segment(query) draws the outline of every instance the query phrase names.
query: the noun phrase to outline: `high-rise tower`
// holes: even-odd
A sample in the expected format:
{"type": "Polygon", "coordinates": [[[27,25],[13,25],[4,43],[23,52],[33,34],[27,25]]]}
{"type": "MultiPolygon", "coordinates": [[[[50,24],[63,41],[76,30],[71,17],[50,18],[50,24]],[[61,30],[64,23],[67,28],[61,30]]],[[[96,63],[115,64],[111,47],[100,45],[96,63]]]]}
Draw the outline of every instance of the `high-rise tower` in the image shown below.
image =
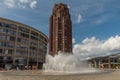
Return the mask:
{"type": "Polygon", "coordinates": [[[52,14],[50,18],[50,30],[49,41],[50,39],[49,44],[49,54],[53,56],[58,53],[58,51],[64,52],[67,53],[72,53],[72,24],[69,12],[68,6],[65,4],[61,3],[59,4],[55,4],[53,10],[52,14]]]}

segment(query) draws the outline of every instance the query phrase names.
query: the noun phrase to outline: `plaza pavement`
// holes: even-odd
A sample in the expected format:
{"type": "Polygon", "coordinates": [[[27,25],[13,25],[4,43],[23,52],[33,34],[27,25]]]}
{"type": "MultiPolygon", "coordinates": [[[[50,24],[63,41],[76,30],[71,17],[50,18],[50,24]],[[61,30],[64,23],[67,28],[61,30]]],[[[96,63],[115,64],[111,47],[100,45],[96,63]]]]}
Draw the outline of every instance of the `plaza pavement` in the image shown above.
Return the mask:
{"type": "Polygon", "coordinates": [[[61,75],[54,75],[48,74],[50,75],[44,75],[42,71],[40,70],[32,70],[18,71],[12,71],[14,70],[8,71],[0,71],[0,80],[120,80],[120,71],[119,69],[117,70],[104,70],[100,73],[85,74],[75,74],[63,75],[65,74],[61,75]]]}

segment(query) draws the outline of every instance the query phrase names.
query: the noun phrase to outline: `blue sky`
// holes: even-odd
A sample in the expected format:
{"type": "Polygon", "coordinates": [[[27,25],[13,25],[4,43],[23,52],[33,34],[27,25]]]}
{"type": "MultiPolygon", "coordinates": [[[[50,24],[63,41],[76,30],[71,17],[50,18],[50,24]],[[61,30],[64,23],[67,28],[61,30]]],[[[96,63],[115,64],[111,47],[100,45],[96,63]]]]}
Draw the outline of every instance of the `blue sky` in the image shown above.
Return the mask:
{"type": "Polygon", "coordinates": [[[96,37],[101,39],[105,39],[111,36],[118,35],[120,34],[120,21],[120,5],[119,7],[120,1],[118,0],[1,0],[0,3],[0,17],[1,17],[14,20],[31,26],[43,32],[47,35],[49,34],[49,18],[52,13],[52,10],[55,3],[59,3],[61,2],[67,4],[70,8],[70,12],[72,20],[73,32],[73,38],[75,38],[76,42],[79,42],[83,40],[84,38],[89,37],[96,36],[96,37]],[[35,2],[33,1],[37,2],[35,3],[33,8],[29,5],[33,2],[31,1],[35,2]]]}
{"type": "Polygon", "coordinates": [[[83,41],[88,38],[92,39],[92,37],[94,37],[103,41],[107,40],[111,37],[113,36],[120,35],[120,0],[0,0],[0,17],[1,17],[17,21],[31,26],[41,31],[47,35],[48,37],[49,33],[49,20],[51,13],[52,15],[52,10],[55,3],[62,3],[60,2],[67,4],[70,10],[71,17],[72,21],[73,36],[74,40],[74,44],[81,44],[82,42],[83,41]]]}

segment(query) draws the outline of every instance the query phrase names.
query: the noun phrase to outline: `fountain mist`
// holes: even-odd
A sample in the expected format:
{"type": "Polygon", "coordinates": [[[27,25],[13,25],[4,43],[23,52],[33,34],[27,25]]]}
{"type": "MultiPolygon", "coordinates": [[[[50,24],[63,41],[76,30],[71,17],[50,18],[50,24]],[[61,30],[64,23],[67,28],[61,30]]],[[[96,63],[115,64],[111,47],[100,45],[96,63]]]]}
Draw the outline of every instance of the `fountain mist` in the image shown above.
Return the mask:
{"type": "Polygon", "coordinates": [[[58,55],[55,55],[54,57],[50,55],[47,55],[46,58],[46,62],[43,66],[43,67],[46,72],[48,71],[52,72],[50,71],[54,72],[52,71],[56,72],[60,72],[73,73],[84,73],[88,72],[86,73],[97,71],[89,66],[87,61],[83,60],[80,59],[77,55],[73,54],[61,53],[59,51],[58,55]]]}

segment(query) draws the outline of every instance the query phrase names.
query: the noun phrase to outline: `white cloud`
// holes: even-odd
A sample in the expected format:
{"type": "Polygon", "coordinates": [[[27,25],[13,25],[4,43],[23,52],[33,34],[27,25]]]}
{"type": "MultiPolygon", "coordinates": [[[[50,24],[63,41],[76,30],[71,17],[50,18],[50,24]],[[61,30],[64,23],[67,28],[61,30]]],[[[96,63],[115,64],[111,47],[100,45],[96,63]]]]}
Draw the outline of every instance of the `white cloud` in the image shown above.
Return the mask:
{"type": "Polygon", "coordinates": [[[30,7],[33,9],[36,7],[37,1],[33,1],[30,3],[30,7]]]}
{"type": "Polygon", "coordinates": [[[26,8],[26,6],[19,3],[18,2],[18,7],[21,8],[26,8]]]}
{"type": "Polygon", "coordinates": [[[70,8],[69,4],[67,7],[70,9],[70,8]]]}
{"type": "Polygon", "coordinates": [[[13,0],[4,0],[4,2],[3,2],[8,8],[12,8],[15,7],[15,1],[13,0]]]}
{"type": "Polygon", "coordinates": [[[87,38],[82,41],[82,44],[78,44],[74,45],[73,52],[74,53],[77,55],[78,55],[83,58],[89,58],[101,56],[104,56],[112,54],[119,53],[120,51],[120,36],[116,35],[118,36],[111,37],[106,40],[100,40],[95,38],[97,37],[87,38]]]}
{"type": "Polygon", "coordinates": [[[82,15],[80,14],[78,14],[77,19],[77,23],[80,23],[82,19],[82,15]]]}
{"type": "Polygon", "coordinates": [[[17,0],[19,1],[13,0],[4,0],[4,5],[5,5],[9,8],[25,8],[30,7],[28,8],[34,9],[36,7],[37,1],[38,0],[17,0]]]}
{"type": "Polygon", "coordinates": [[[72,43],[75,44],[76,42],[75,38],[72,38],[72,43]]]}
{"type": "Polygon", "coordinates": [[[21,3],[29,3],[30,0],[20,0],[21,3]]]}

